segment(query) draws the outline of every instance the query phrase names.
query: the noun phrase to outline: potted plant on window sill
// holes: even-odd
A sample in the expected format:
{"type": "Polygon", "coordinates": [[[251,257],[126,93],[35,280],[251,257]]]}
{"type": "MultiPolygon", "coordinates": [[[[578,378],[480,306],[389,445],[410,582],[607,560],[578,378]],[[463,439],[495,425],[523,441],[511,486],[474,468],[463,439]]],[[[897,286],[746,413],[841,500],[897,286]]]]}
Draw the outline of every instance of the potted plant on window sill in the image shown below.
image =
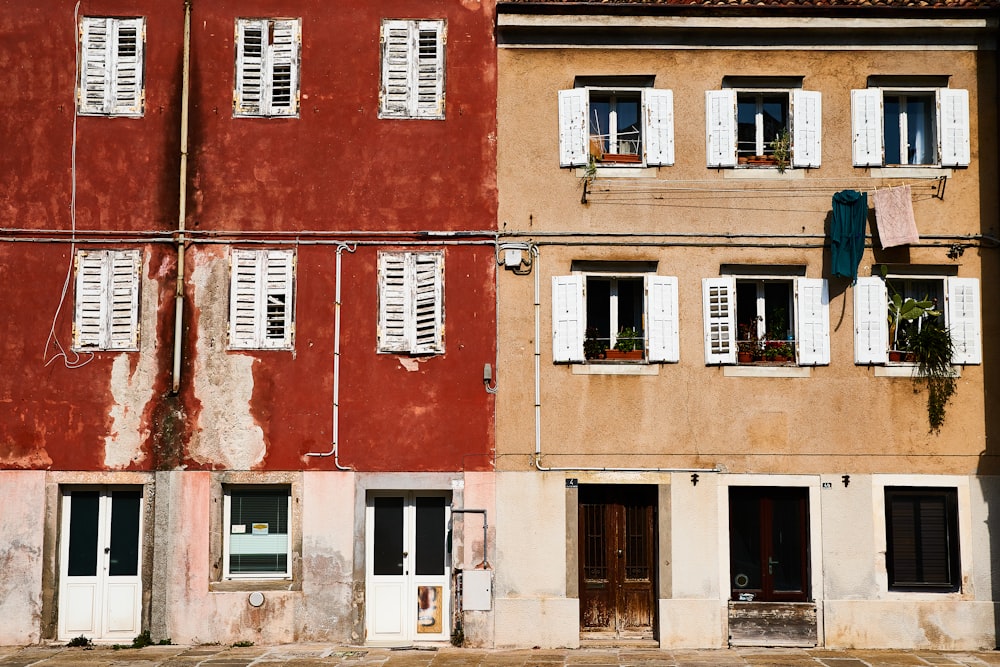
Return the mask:
{"type": "Polygon", "coordinates": [[[769,145],[774,160],[779,172],[783,174],[786,168],[790,165],[791,147],[791,139],[790,134],[787,128],[783,128],[769,145]]]}
{"type": "Polygon", "coordinates": [[[586,330],[584,345],[584,353],[585,359],[589,361],[605,359],[608,346],[605,340],[601,339],[599,330],[596,328],[590,328],[586,330]]]}
{"type": "Polygon", "coordinates": [[[761,358],[761,345],[758,336],[757,325],[756,321],[752,323],[746,323],[739,326],[739,339],[737,342],[737,362],[740,364],[749,364],[761,358]]]}
{"type": "Polygon", "coordinates": [[[775,340],[769,340],[764,343],[763,357],[765,361],[777,364],[789,363],[794,358],[794,349],[792,343],[787,341],[775,340]]]}
{"type": "Polygon", "coordinates": [[[644,350],[642,333],[632,327],[622,327],[616,336],[616,342],[613,349],[606,350],[606,358],[610,360],[642,360],[644,350]]]}
{"type": "MultiPolygon", "coordinates": [[[[942,313],[935,309],[935,301],[926,298],[919,301],[912,298],[904,298],[886,281],[890,292],[887,303],[889,336],[889,362],[916,362],[914,352],[911,348],[915,335],[931,324],[930,318],[937,317],[942,313]]],[[[884,281],[886,271],[884,266],[882,270],[884,281]]]]}

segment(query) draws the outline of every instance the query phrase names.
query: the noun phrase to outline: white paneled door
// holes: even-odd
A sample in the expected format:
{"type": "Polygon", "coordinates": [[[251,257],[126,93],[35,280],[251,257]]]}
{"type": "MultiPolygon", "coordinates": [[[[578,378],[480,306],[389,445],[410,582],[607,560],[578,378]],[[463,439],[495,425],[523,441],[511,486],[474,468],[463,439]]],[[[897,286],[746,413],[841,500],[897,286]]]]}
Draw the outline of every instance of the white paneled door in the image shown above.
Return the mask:
{"type": "Polygon", "coordinates": [[[87,487],[64,489],[62,497],[62,519],[60,549],[60,574],[58,626],[59,639],[65,640],[82,635],[95,640],[131,640],[141,632],[141,573],[142,487],[87,487]]]}
{"type": "Polygon", "coordinates": [[[449,517],[449,498],[445,493],[423,492],[388,492],[369,495],[366,506],[366,638],[369,643],[401,644],[419,641],[441,641],[450,639],[450,556],[448,552],[447,530],[449,517]]]}

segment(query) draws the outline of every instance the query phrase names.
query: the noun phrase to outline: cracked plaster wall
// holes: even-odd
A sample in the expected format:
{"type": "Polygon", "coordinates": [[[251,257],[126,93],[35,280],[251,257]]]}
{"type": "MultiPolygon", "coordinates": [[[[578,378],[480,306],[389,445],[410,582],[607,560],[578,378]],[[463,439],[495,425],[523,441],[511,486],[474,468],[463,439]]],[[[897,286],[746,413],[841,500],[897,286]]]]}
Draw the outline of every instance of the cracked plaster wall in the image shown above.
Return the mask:
{"type": "Polygon", "coordinates": [[[42,578],[42,554],[44,526],[45,471],[5,471],[0,474],[0,496],[4,500],[0,507],[0,618],[5,619],[0,625],[0,646],[32,644],[40,641],[42,578]]]}
{"type": "Polygon", "coordinates": [[[248,354],[227,352],[229,288],[229,264],[225,247],[192,250],[193,268],[191,282],[198,311],[192,379],[195,395],[201,403],[200,417],[194,426],[189,449],[190,457],[200,462],[231,469],[250,469],[261,463],[266,451],[262,430],[256,423],[250,411],[250,403],[254,386],[253,368],[254,358],[248,354]]]}

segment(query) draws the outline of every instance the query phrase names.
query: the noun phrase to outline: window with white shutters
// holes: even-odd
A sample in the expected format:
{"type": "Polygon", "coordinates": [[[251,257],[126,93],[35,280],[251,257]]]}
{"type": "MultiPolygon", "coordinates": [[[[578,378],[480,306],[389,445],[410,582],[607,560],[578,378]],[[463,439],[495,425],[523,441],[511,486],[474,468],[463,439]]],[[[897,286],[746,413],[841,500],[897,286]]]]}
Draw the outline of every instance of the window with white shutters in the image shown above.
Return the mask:
{"type": "Polygon", "coordinates": [[[637,166],[673,165],[674,159],[673,100],[671,89],[633,88],[579,87],[558,92],[560,166],[587,166],[591,161],[600,166],[637,166]]]}
{"type": "Polygon", "coordinates": [[[557,363],[649,362],[654,363],[679,361],[678,304],[677,278],[649,273],[602,273],[590,271],[567,276],[553,276],[552,283],[553,360],[557,363]]]}
{"type": "Polygon", "coordinates": [[[443,299],[444,273],[444,257],[442,252],[384,252],[379,254],[378,276],[379,284],[379,312],[378,351],[383,353],[434,354],[443,353],[444,316],[443,299]]]}
{"type": "MultiPolygon", "coordinates": [[[[888,273],[886,277],[876,276],[859,277],[854,287],[855,364],[914,363],[908,354],[909,340],[925,326],[944,326],[950,333],[954,348],[952,359],[953,364],[974,365],[982,363],[981,322],[980,312],[981,304],[979,279],[917,274],[888,273]],[[925,305],[928,312],[917,317],[893,317],[894,298],[903,306],[909,301],[925,305]]],[[[900,308],[916,315],[920,312],[907,308],[900,308]]]]}
{"type": "Polygon", "coordinates": [[[299,108],[299,82],[301,39],[301,19],[256,19],[242,18],[236,20],[236,63],[234,101],[234,117],[297,117],[299,108]]]}
{"type": "Polygon", "coordinates": [[[381,73],[379,118],[426,119],[445,119],[445,62],[446,24],[445,20],[383,20],[380,29],[381,53],[381,73]]]}
{"type": "Polygon", "coordinates": [[[707,165],[711,167],[744,167],[813,168],[821,165],[821,123],[822,113],[820,92],[797,89],[725,89],[706,91],[706,131],[707,165]]]}
{"type": "Polygon", "coordinates": [[[79,65],[77,99],[77,111],[82,115],[122,116],[139,117],[143,115],[144,95],[143,61],[145,41],[145,18],[133,18],[82,17],[79,29],[79,65]]]}
{"type": "Polygon", "coordinates": [[[872,87],[852,91],[853,162],[855,166],[968,166],[970,162],[969,96],[967,90],[944,88],[929,89],[909,88],[898,89],[872,87]]]}
{"type": "Polygon", "coordinates": [[[229,345],[230,349],[292,349],[294,326],[293,319],[293,297],[294,251],[269,249],[263,250],[233,249],[231,259],[230,314],[229,345]]]}
{"type": "Polygon", "coordinates": [[[725,275],[703,280],[705,343],[705,364],[770,364],[825,365],[830,363],[829,298],[827,280],[796,277],[725,275]]]}
{"type": "Polygon", "coordinates": [[[141,262],[139,250],[87,250],[78,252],[76,258],[76,296],[74,326],[74,350],[138,350],[139,324],[138,320],[139,302],[139,275],[141,262]]]}

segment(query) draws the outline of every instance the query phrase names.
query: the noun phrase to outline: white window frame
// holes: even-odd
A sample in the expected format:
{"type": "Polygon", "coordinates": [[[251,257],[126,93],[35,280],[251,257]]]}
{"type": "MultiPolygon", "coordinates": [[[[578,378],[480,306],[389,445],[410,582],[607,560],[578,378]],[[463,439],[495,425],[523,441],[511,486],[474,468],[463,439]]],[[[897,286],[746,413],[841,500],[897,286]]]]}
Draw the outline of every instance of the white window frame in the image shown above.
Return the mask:
{"type": "Polygon", "coordinates": [[[674,118],[672,90],[647,87],[605,87],[589,86],[558,91],[559,135],[560,167],[588,166],[591,158],[592,148],[590,128],[590,101],[593,91],[605,94],[626,93],[640,95],[640,110],[642,127],[640,163],[620,163],[596,161],[600,167],[631,167],[670,166],[674,164],[674,118]]]}
{"type": "MultiPolygon", "coordinates": [[[[708,168],[731,168],[751,165],[740,165],[738,161],[738,96],[748,94],[784,93],[789,95],[789,130],[791,142],[791,158],[786,168],[816,168],[821,166],[822,131],[822,97],[820,92],[803,90],[799,88],[726,88],[706,91],[706,144],[707,164],[708,168]]],[[[758,133],[757,141],[762,155],[772,139],[763,136],[762,121],[758,114],[758,133]]]]}
{"type": "Polygon", "coordinates": [[[445,19],[400,20],[396,19],[383,19],[380,28],[381,60],[381,77],[379,95],[379,119],[420,119],[441,120],[445,119],[445,46],[447,39],[447,24],[445,19]]]}
{"type": "Polygon", "coordinates": [[[381,353],[422,355],[444,353],[444,253],[440,251],[418,252],[402,252],[391,251],[378,253],[378,266],[379,313],[377,339],[377,351],[381,353]]]}
{"type": "Polygon", "coordinates": [[[143,117],[145,96],[144,83],[145,17],[128,18],[93,17],[86,16],[80,19],[78,43],[79,47],[78,60],[77,114],[88,116],[110,116],[143,117]]]}
{"type": "Polygon", "coordinates": [[[301,19],[253,18],[237,18],[235,25],[235,66],[233,108],[233,117],[298,117],[300,92],[301,19]],[[260,54],[249,49],[248,32],[259,32],[261,37],[260,54]]]}
{"type": "MultiPolygon", "coordinates": [[[[642,279],[644,284],[643,305],[643,315],[645,343],[645,363],[674,363],[679,361],[678,278],[643,272],[632,273],[587,271],[565,276],[552,276],[552,291],[553,363],[589,363],[595,361],[585,359],[584,348],[586,325],[586,279],[590,276],[627,279],[642,279]]],[[[611,348],[615,343],[616,321],[611,317],[611,348]]]]}
{"type": "Polygon", "coordinates": [[[232,494],[256,490],[252,487],[238,486],[224,488],[223,497],[223,569],[222,580],[271,580],[276,579],[283,580],[292,579],[292,526],[293,518],[292,514],[291,489],[287,487],[278,487],[264,486],[259,488],[270,490],[283,490],[286,494],[286,534],[276,534],[273,539],[270,534],[253,536],[251,525],[250,531],[241,534],[232,532],[231,520],[232,516],[232,494]],[[283,535],[286,558],[285,572],[275,572],[231,573],[230,558],[233,546],[233,535],[240,535],[239,539],[245,541],[254,537],[265,538],[270,544],[279,544],[283,535]]]}
{"type": "Polygon", "coordinates": [[[793,316],[792,328],[794,332],[795,362],[797,366],[829,365],[830,361],[830,334],[829,293],[827,280],[807,277],[764,275],[725,275],[717,277],[703,279],[703,315],[706,365],[733,365],[737,363],[738,334],[736,311],[736,280],[763,281],[787,280],[792,283],[793,316]]]}
{"type": "MultiPolygon", "coordinates": [[[[852,111],[852,153],[854,167],[963,167],[969,165],[971,156],[969,102],[969,91],[962,89],[942,88],[871,87],[851,91],[852,111]],[[937,159],[930,164],[909,165],[888,160],[885,154],[884,139],[884,113],[883,108],[885,95],[904,95],[908,93],[934,94],[936,98],[936,119],[934,145],[937,159]]],[[[905,140],[906,134],[901,134],[901,145],[905,140]]],[[[905,146],[901,146],[901,153],[905,153],[905,146]]]]}
{"type": "Polygon", "coordinates": [[[293,250],[269,249],[232,249],[230,261],[230,304],[229,349],[292,349],[294,338],[294,285],[295,255],[293,250]]]}
{"type": "MultiPolygon", "coordinates": [[[[887,279],[942,280],[945,303],[940,309],[945,318],[945,325],[951,333],[954,349],[952,363],[956,365],[977,365],[982,363],[981,304],[979,279],[929,274],[900,274],[888,273],[887,279]]],[[[884,280],[879,276],[862,276],[857,279],[854,291],[855,365],[889,365],[888,289],[884,280]]]]}
{"type": "Polygon", "coordinates": [[[133,351],[138,349],[139,339],[139,308],[141,257],[139,250],[82,250],[77,252],[75,260],[76,276],[76,296],[73,335],[73,349],[79,351],[133,351]]]}

